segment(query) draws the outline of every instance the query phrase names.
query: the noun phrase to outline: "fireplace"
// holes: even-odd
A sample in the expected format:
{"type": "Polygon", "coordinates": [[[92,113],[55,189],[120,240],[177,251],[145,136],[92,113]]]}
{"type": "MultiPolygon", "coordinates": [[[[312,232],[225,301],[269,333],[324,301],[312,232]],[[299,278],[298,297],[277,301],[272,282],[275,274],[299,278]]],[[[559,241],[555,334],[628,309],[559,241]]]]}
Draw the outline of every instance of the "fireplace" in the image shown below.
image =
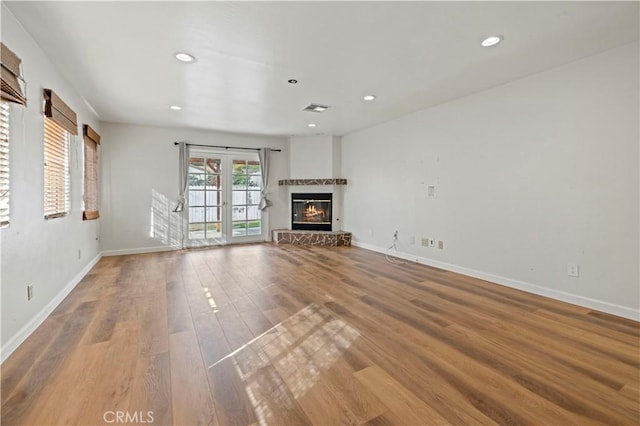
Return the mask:
{"type": "Polygon", "coordinates": [[[292,230],[311,230],[332,231],[332,193],[291,193],[292,206],[291,210],[292,230]]]}

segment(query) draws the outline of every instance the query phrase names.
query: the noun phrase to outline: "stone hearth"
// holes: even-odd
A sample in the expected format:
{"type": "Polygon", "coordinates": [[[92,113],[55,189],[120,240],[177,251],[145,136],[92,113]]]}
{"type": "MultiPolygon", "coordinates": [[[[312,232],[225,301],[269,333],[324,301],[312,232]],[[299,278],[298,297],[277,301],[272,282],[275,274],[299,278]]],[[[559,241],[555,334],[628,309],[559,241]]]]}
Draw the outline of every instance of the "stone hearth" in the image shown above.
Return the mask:
{"type": "Polygon", "coordinates": [[[297,230],[273,230],[273,242],[276,244],[289,244],[309,246],[326,246],[330,247],[341,246],[350,246],[352,235],[350,232],[338,231],[319,231],[297,230]]]}

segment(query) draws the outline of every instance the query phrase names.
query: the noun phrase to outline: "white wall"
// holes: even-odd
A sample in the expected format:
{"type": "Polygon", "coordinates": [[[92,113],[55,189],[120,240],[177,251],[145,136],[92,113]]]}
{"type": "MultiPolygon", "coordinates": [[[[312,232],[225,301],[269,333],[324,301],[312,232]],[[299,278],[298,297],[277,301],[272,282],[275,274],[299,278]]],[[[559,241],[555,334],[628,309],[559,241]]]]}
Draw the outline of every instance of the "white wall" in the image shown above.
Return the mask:
{"type": "Polygon", "coordinates": [[[393,229],[400,229],[400,255],[524,289],[638,319],[639,302],[639,128],[638,43],[633,43],[536,75],[419,112],[343,137],[343,173],[350,182],[345,189],[344,224],[361,246],[381,250],[391,245],[393,229]],[[422,236],[444,241],[444,250],[420,247],[422,236]],[[568,262],[580,263],[580,278],[567,276],[568,262]],[[437,199],[427,199],[427,185],[437,185],[437,199]]]}
{"type": "Polygon", "coordinates": [[[175,140],[198,144],[257,148],[269,147],[283,151],[271,153],[270,192],[269,199],[275,203],[268,211],[270,229],[286,227],[288,222],[288,193],[278,186],[278,180],[288,178],[288,146],[286,138],[231,134],[218,132],[171,128],[150,127],[124,124],[102,123],[102,198],[101,213],[103,217],[101,236],[101,250],[111,253],[145,251],[169,248],[172,244],[150,237],[152,199],[163,199],[168,203],[167,208],[173,209],[178,192],[178,147],[174,145],[175,140]]]}
{"type": "Polygon", "coordinates": [[[290,179],[303,179],[332,178],[333,170],[332,136],[320,135],[318,136],[299,136],[290,138],[290,179]]]}
{"type": "MultiPolygon", "coordinates": [[[[289,179],[308,179],[341,178],[341,160],[342,152],[341,145],[342,141],[341,137],[334,137],[326,135],[318,135],[314,136],[296,136],[289,139],[290,147],[289,166],[291,172],[289,179]]],[[[315,185],[311,186],[289,186],[289,194],[302,192],[313,193],[333,193],[332,214],[332,231],[342,230],[343,202],[343,190],[342,185],[315,185]]],[[[291,228],[289,223],[286,228],[291,228]]],[[[289,206],[289,216],[291,207],[289,206]]]]}
{"type": "Polygon", "coordinates": [[[331,173],[331,178],[342,178],[342,137],[332,137],[331,142],[331,149],[332,155],[331,166],[332,164],[331,173]]]}
{"type": "Polygon", "coordinates": [[[2,25],[1,40],[22,59],[24,77],[28,84],[27,88],[28,108],[12,105],[10,113],[10,166],[11,172],[10,227],[1,230],[1,339],[3,360],[46,316],[65,293],[78,281],[97,258],[99,252],[97,237],[100,220],[82,221],[83,165],[83,142],[81,134],[72,138],[70,163],[71,169],[71,214],[65,217],[45,221],[43,210],[43,88],[52,88],[78,115],[78,122],[89,124],[100,133],[100,128],[97,118],[71,85],[61,77],[52,63],[3,3],[1,14],[2,25]],[[34,294],[32,301],[27,301],[26,284],[33,284],[34,294]]]}

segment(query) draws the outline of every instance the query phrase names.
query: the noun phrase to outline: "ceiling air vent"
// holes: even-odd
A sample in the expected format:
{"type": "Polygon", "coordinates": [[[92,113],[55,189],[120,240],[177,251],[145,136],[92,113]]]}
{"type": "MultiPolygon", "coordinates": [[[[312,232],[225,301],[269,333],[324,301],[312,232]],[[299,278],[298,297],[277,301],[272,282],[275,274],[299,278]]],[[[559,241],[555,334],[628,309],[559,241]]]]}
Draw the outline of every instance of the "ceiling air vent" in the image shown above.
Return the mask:
{"type": "Polygon", "coordinates": [[[316,104],[311,104],[309,105],[303,109],[304,111],[315,112],[320,113],[326,111],[329,107],[324,105],[316,104]]]}

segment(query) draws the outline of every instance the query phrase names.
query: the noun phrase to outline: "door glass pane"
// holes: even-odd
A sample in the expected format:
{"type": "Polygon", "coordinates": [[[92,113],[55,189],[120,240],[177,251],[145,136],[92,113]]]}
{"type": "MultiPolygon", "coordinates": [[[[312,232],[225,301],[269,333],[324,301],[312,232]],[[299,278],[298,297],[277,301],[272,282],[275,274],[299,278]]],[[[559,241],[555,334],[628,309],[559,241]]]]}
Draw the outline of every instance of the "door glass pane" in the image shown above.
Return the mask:
{"type": "Polygon", "coordinates": [[[249,161],[247,166],[248,174],[256,175],[260,175],[261,174],[260,165],[259,161],[249,161]]]}
{"type": "Polygon", "coordinates": [[[252,205],[254,206],[247,206],[247,220],[251,221],[254,220],[259,220],[260,218],[260,211],[256,205],[252,205]]]}
{"type": "Polygon", "coordinates": [[[219,159],[208,159],[206,160],[207,168],[207,173],[220,174],[221,172],[221,160],[219,159]]]}
{"type": "Polygon", "coordinates": [[[189,206],[204,206],[205,197],[204,196],[204,191],[198,191],[190,190],[188,194],[188,202],[189,206]]]}
{"type": "Polygon", "coordinates": [[[207,189],[217,189],[217,190],[221,189],[221,176],[219,175],[206,175],[206,185],[207,189]]]}
{"type": "Polygon", "coordinates": [[[236,221],[241,220],[246,220],[246,206],[234,206],[232,210],[232,220],[236,221]]]}
{"type": "Polygon", "coordinates": [[[207,223],[206,226],[206,234],[205,238],[221,238],[222,235],[221,230],[221,225],[220,221],[215,223],[207,223]]]}
{"type": "Polygon", "coordinates": [[[233,172],[231,172],[235,175],[240,174],[247,174],[246,169],[247,171],[247,161],[245,160],[233,160],[233,169],[232,167],[233,172]]]}
{"type": "Polygon", "coordinates": [[[260,189],[261,187],[261,176],[257,175],[259,176],[251,175],[253,176],[249,176],[249,181],[248,183],[249,189],[260,189]]]}
{"type": "Polygon", "coordinates": [[[189,176],[189,189],[203,189],[204,187],[205,179],[205,175],[203,174],[190,173],[189,176]]]}
{"type": "Polygon", "coordinates": [[[248,179],[247,175],[233,175],[233,189],[236,190],[246,190],[248,185],[248,179]]]}
{"type": "Polygon", "coordinates": [[[201,239],[205,237],[205,233],[204,231],[205,227],[205,223],[189,223],[188,229],[189,231],[189,239],[201,239]]]}
{"type": "Polygon", "coordinates": [[[207,207],[206,210],[206,222],[220,222],[221,220],[221,208],[219,207],[207,207]]]}
{"type": "Polygon", "coordinates": [[[232,202],[234,206],[237,205],[242,205],[247,204],[246,199],[247,201],[247,192],[245,191],[240,191],[234,190],[232,193],[233,199],[232,197],[232,202]]]}
{"type": "Polygon", "coordinates": [[[206,191],[206,205],[209,206],[217,206],[222,204],[222,192],[220,191],[206,191]]]}
{"type": "Polygon", "coordinates": [[[247,204],[253,204],[257,205],[260,201],[261,195],[259,191],[248,191],[247,194],[247,204]]]}
{"type": "Polygon", "coordinates": [[[232,235],[235,236],[243,236],[247,235],[246,225],[247,225],[246,221],[242,221],[238,222],[233,222],[233,228],[232,235]]]}
{"type": "Polygon", "coordinates": [[[260,210],[258,210],[258,206],[247,206],[247,220],[260,220],[260,210]]]}
{"type": "Polygon", "coordinates": [[[189,172],[192,173],[204,173],[204,159],[202,158],[190,158],[190,163],[189,172]]]}
{"type": "Polygon", "coordinates": [[[258,220],[254,221],[249,221],[248,224],[247,231],[248,235],[259,235],[262,233],[261,226],[261,222],[258,220]]]}
{"type": "Polygon", "coordinates": [[[204,207],[190,207],[189,210],[189,222],[191,223],[200,222],[204,222],[205,218],[205,211],[204,207]]]}

